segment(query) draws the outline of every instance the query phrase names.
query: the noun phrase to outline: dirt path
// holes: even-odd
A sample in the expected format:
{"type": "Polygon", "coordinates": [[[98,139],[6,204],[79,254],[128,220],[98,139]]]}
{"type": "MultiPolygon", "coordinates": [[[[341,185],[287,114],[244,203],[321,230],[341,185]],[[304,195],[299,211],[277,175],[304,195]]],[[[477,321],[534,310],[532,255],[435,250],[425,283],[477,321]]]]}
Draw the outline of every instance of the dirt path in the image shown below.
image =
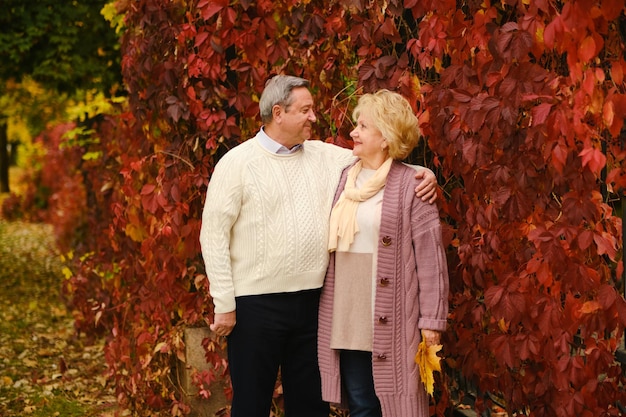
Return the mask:
{"type": "Polygon", "coordinates": [[[51,227],[45,225],[0,220],[0,416],[7,417],[19,416],[50,417],[83,417],[112,416],[115,400],[111,388],[106,385],[104,374],[105,366],[102,341],[89,345],[74,333],[72,315],[66,308],[59,295],[63,277],[60,257],[54,250],[51,227]]]}

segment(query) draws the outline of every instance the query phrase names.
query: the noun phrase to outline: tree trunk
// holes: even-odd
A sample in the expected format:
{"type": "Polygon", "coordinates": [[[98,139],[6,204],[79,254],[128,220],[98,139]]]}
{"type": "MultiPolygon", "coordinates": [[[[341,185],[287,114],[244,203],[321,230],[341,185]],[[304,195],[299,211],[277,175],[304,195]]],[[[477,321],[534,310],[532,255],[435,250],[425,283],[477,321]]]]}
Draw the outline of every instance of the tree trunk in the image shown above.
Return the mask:
{"type": "Polygon", "coordinates": [[[8,144],[7,125],[6,118],[0,118],[0,193],[6,193],[10,192],[9,181],[9,165],[8,144]]]}

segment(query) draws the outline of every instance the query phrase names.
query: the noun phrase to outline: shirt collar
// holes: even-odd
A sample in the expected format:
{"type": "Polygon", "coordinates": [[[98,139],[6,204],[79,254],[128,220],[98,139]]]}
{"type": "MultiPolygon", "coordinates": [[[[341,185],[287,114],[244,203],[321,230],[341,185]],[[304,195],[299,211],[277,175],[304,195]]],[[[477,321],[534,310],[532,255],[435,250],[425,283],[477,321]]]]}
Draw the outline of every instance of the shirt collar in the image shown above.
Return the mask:
{"type": "Polygon", "coordinates": [[[279,143],[275,141],[267,135],[262,127],[257,137],[261,146],[270,152],[276,154],[290,154],[295,152],[302,148],[302,144],[298,144],[290,149],[279,143]]]}

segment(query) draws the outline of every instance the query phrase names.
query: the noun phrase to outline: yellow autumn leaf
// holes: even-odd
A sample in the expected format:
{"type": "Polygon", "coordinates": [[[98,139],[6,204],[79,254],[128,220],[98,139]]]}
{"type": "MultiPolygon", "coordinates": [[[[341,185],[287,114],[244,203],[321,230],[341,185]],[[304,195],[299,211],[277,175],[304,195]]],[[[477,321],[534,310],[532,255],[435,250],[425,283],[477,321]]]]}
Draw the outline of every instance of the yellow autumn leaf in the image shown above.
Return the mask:
{"type": "Polygon", "coordinates": [[[436,355],[442,348],[442,344],[427,346],[423,339],[418,346],[417,353],[415,357],[415,362],[419,365],[420,376],[427,393],[432,396],[434,391],[434,371],[441,371],[440,358],[436,355]]]}
{"type": "Polygon", "coordinates": [[[128,223],[125,228],[125,231],[126,235],[136,242],[141,242],[147,237],[147,233],[145,232],[144,228],[139,225],[131,223],[128,223]]]}
{"type": "Polygon", "coordinates": [[[63,267],[61,272],[65,278],[65,279],[69,279],[73,276],[73,272],[67,267],[63,267]]]}
{"type": "Polygon", "coordinates": [[[166,343],[164,342],[159,342],[155,347],[153,351],[153,353],[161,352],[162,350],[166,345],[166,343]]]}

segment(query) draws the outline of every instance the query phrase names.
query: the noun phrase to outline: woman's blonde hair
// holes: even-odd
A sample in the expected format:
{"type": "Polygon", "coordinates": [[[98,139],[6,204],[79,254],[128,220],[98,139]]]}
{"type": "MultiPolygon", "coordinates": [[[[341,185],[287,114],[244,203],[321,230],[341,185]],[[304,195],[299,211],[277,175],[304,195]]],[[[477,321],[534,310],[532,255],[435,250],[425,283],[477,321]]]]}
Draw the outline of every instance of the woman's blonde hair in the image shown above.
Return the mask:
{"type": "Polygon", "coordinates": [[[420,138],[418,120],[411,107],[410,103],[401,95],[386,89],[382,89],[374,93],[368,93],[361,96],[353,112],[353,119],[356,121],[361,113],[367,114],[375,125],[381,132],[388,145],[389,156],[396,160],[403,160],[408,156],[418,143],[420,138]]]}

